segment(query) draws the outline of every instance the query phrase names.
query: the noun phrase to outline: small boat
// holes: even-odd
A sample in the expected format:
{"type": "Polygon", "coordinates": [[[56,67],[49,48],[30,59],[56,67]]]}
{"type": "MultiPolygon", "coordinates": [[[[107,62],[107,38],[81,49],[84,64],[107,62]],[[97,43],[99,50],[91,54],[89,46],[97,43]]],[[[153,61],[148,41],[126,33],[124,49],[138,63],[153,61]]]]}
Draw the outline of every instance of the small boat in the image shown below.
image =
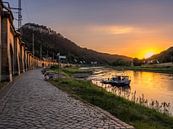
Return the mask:
{"type": "Polygon", "coordinates": [[[117,75],[115,76],[110,79],[106,80],[102,80],[101,83],[106,84],[111,84],[113,86],[129,86],[131,81],[129,78],[129,76],[119,75],[117,75]]]}

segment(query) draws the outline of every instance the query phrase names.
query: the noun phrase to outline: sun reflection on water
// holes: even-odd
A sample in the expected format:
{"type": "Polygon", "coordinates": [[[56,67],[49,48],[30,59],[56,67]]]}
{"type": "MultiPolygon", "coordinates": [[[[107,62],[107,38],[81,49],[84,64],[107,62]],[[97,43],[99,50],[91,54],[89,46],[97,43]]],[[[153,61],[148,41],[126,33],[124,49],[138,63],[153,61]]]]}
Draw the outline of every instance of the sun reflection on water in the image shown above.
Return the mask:
{"type": "Polygon", "coordinates": [[[95,84],[104,88],[109,92],[115,93],[116,95],[121,93],[121,96],[126,98],[128,99],[130,98],[131,100],[135,92],[135,97],[139,99],[143,97],[146,100],[151,103],[146,104],[146,106],[150,106],[147,104],[152,104],[151,102],[155,101],[157,100],[160,105],[163,102],[170,103],[171,105],[170,109],[171,114],[173,114],[173,75],[160,73],[146,72],[127,71],[125,71],[125,74],[130,76],[131,82],[131,83],[130,87],[123,88],[113,87],[107,84],[107,85],[100,83],[100,80],[110,78],[114,75],[115,75],[120,72],[112,69],[97,69],[97,73],[88,78],[95,84]],[[127,95],[130,94],[129,96],[127,95]]]}

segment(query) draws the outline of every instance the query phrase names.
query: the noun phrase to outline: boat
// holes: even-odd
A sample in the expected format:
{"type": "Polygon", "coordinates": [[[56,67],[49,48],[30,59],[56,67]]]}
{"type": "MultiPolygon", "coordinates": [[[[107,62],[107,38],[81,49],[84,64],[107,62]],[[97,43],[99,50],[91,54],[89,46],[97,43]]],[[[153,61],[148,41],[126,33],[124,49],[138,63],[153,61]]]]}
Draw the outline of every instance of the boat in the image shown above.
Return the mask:
{"type": "Polygon", "coordinates": [[[113,86],[129,86],[131,81],[129,78],[129,76],[121,75],[117,75],[111,78],[112,79],[102,80],[101,83],[105,84],[109,84],[113,86]]]}

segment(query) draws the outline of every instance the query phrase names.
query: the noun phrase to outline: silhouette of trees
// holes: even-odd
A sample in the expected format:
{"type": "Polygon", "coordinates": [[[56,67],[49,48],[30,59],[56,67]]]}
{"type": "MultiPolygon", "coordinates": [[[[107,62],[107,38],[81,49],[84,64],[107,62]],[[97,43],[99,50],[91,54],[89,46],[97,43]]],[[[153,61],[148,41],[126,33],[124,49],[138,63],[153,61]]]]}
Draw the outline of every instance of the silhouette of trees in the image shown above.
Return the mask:
{"type": "Polygon", "coordinates": [[[143,63],[143,61],[137,58],[134,58],[133,61],[133,65],[136,66],[141,66],[143,63]]]}
{"type": "Polygon", "coordinates": [[[53,55],[56,55],[59,51],[61,54],[62,55],[66,55],[69,62],[69,63],[73,63],[86,62],[84,63],[89,64],[92,62],[98,62],[98,64],[112,64],[114,61],[114,64],[117,60],[119,64],[122,64],[124,60],[125,61],[129,61],[132,59],[125,56],[116,55],[112,55],[103,53],[96,52],[96,51],[85,48],[82,48],[70,40],[64,37],[60,34],[56,32],[45,26],[40,25],[31,23],[26,23],[21,29],[22,35],[22,39],[26,44],[27,45],[29,50],[32,51],[32,33],[34,33],[35,41],[35,55],[39,57],[40,55],[40,47],[42,44],[42,53],[43,57],[53,57],[53,55]]]}
{"type": "Polygon", "coordinates": [[[111,64],[114,66],[130,66],[131,64],[131,62],[126,60],[118,59],[116,61],[111,64]]]}
{"type": "Polygon", "coordinates": [[[170,47],[170,48],[164,51],[159,54],[155,55],[148,59],[149,60],[157,60],[161,63],[172,62],[173,52],[173,47],[170,47]]]}

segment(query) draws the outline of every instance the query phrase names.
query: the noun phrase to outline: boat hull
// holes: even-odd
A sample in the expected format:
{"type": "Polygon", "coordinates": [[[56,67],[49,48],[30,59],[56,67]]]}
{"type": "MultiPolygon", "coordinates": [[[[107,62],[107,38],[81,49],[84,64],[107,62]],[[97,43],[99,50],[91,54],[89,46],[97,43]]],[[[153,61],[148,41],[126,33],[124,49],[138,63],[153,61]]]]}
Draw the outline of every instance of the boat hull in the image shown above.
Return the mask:
{"type": "Polygon", "coordinates": [[[109,81],[102,81],[101,83],[105,84],[109,84],[113,86],[129,86],[130,85],[130,81],[128,82],[123,82],[109,81]]]}
{"type": "Polygon", "coordinates": [[[119,83],[114,82],[110,83],[110,85],[115,86],[129,86],[131,84],[129,83],[119,83]]]}

